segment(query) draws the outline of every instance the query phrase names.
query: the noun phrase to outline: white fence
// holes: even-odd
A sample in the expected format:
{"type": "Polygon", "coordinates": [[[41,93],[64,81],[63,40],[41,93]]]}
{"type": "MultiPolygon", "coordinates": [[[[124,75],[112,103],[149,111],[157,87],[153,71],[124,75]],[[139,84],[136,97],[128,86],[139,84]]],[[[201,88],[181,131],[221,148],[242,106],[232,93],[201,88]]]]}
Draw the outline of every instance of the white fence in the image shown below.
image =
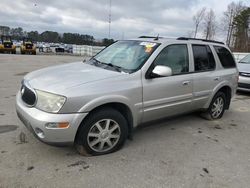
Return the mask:
{"type": "Polygon", "coordinates": [[[238,62],[247,55],[249,55],[250,53],[243,53],[237,52],[233,52],[233,54],[235,58],[236,62],[238,62]]]}
{"type": "Polygon", "coordinates": [[[76,55],[87,56],[89,57],[93,56],[99,52],[106,47],[102,46],[96,46],[80,45],[73,45],[73,54],[76,55]]]}
{"type": "MultiPolygon", "coordinates": [[[[98,53],[99,52],[106,47],[102,46],[96,46],[80,45],[73,45],[73,54],[76,55],[91,57],[98,53]]],[[[250,53],[243,53],[237,52],[233,52],[233,54],[235,58],[236,62],[237,62],[243,58],[247,55],[250,54],[250,53]]]]}

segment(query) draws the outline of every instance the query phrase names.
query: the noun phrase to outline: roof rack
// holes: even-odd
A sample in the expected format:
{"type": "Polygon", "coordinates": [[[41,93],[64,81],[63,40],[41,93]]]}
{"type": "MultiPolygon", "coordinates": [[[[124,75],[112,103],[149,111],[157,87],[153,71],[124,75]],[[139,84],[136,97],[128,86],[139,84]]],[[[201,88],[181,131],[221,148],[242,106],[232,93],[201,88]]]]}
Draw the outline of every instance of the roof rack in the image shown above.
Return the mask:
{"type": "Polygon", "coordinates": [[[163,38],[164,37],[159,37],[159,35],[157,36],[141,36],[137,38],[150,38],[156,40],[163,38]]]}
{"type": "Polygon", "coordinates": [[[196,38],[180,37],[176,39],[179,40],[196,40],[206,42],[210,42],[214,43],[223,44],[224,46],[224,43],[219,41],[211,40],[202,39],[196,38]]]}

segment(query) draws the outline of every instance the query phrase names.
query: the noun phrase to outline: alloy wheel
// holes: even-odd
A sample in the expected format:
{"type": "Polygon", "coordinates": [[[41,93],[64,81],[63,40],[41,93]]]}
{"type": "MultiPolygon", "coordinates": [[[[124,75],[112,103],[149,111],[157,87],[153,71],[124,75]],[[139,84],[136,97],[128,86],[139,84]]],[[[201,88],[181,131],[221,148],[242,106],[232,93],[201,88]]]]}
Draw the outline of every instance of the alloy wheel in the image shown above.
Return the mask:
{"type": "Polygon", "coordinates": [[[120,138],[121,134],[121,132],[119,124],[115,121],[111,119],[102,119],[94,124],[89,130],[87,137],[88,146],[93,150],[97,152],[105,152],[111,150],[118,142],[120,138]]]}
{"type": "Polygon", "coordinates": [[[214,119],[219,117],[223,111],[224,107],[224,99],[221,97],[220,97],[216,98],[216,99],[212,105],[211,111],[211,115],[214,119]]]}

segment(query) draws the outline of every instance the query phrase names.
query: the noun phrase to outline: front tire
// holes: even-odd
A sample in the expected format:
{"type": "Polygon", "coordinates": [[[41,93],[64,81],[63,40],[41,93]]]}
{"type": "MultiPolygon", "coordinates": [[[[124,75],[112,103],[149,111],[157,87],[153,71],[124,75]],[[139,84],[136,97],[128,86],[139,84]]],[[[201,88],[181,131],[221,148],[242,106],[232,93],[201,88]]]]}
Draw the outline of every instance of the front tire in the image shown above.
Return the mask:
{"type": "Polygon", "coordinates": [[[220,119],[223,115],[225,110],[226,104],[226,97],[224,93],[222,92],[217,92],[215,96],[213,98],[207,111],[201,114],[202,117],[208,120],[213,120],[220,119]]]}
{"type": "Polygon", "coordinates": [[[114,109],[110,108],[104,108],[94,112],[89,115],[85,121],[81,124],[77,134],[75,143],[77,151],[81,154],[86,156],[87,155],[101,155],[110,153],[114,152],[118,150],[122,147],[125,142],[128,135],[128,125],[127,121],[122,114],[118,111],[114,109]]]}

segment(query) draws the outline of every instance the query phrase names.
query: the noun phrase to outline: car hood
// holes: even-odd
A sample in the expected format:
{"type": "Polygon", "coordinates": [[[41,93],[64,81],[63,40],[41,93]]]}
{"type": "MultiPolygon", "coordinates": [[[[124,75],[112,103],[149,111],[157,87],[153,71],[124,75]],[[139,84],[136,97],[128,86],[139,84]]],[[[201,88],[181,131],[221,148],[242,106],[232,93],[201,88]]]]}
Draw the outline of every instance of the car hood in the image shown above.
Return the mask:
{"type": "Polygon", "coordinates": [[[72,63],[61,65],[46,68],[35,71],[30,73],[25,76],[24,80],[27,81],[32,88],[41,90],[53,93],[63,94],[63,90],[64,91],[71,89],[80,85],[105,79],[120,76],[124,74],[124,73],[117,72],[110,70],[105,69],[91,65],[81,62],[75,62],[77,63],[72,63]]]}
{"type": "Polygon", "coordinates": [[[237,63],[237,66],[239,70],[239,72],[243,72],[250,73],[250,64],[244,63],[237,63]]]}

